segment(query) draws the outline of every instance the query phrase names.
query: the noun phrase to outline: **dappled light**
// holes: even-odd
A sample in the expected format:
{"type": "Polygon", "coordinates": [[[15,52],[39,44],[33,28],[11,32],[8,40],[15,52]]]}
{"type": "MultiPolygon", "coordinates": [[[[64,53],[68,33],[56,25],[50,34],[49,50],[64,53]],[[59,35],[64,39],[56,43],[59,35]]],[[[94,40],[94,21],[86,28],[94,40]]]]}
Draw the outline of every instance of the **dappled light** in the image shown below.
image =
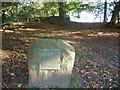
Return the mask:
{"type": "Polygon", "coordinates": [[[76,42],[75,41],[71,41],[67,40],[66,42],[68,42],[70,44],[76,44],[76,42]]]}
{"type": "Polygon", "coordinates": [[[35,31],[37,29],[27,28],[19,28],[19,30],[28,31],[35,31]]]}
{"type": "Polygon", "coordinates": [[[93,37],[96,36],[94,37],[101,36],[107,36],[118,37],[119,35],[119,33],[111,32],[97,32],[95,33],[91,33],[87,35],[92,37],[93,35],[93,37]]]}
{"type": "Polygon", "coordinates": [[[13,22],[13,25],[25,25],[25,22],[13,22]]]}
{"type": "Polygon", "coordinates": [[[117,86],[117,81],[112,78],[117,78],[117,73],[113,71],[119,69],[117,62],[118,64],[118,56],[117,58],[118,50],[118,37],[119,35],[118,30],[120,29],[115,28],[111,28],[103,26],[100,24],[79,24],[71,23],[67,24],[67,27],[63,26],[55,25],[44,23],[33,25],[31,28],[31,24],[34,24],[32,23],[27,23],[23,25],[25,26],[24,27],[20,27],[23,26],[19,24],[19,27],[15,30],[9,30],[9,28],[3,32],[3,44],[2,51],[0,51],[0,52],[3,56],[3,74],[4,84],[5,84],[9,87],[18,87],[19,83],[23,85],[22,88],[26,87],[28,84],[27,85],[28,80],[27,75],[28,77],[27,66],[27,62],[28,47],[29,47],[33,44],[32,42],[37,39],[61,39],[66,41],[73,46],[76,50],[76,55],[75,64],[73,69],[73,73],[76,73],[79,77],[77,84],[78,83],[86,87],[91,84],[84,82],[80,82],[82,81],[86,81],[85,76],[83,75],[87,74],[90,75],[88,80],[92,80],[94,82],[93,85],[95,85],[96,81],[100,87],[101,83],[97,81],[103,80],[101,77],[97,77],[100,75],[105,74],[104,72],[105,70],[108,74],[109,72],[109,78],[107,75],[107,79],[111,79],[115,80],[113,81],[117,86]],[[14,78],[8,81],[9,77],[10,77],[14,78]],[[21,76],[15,78],[19,75],[21,76]],[[10,70],[9,66],[10,67],[12,68],[10,70]],[[23,74],[21,75],[20,74],[21,72],[23,74]],[[21,80],[21,83],[18,81],[21,80]],[[9,72],[9,74],[5,73],[9,72]],[[42,24],[42,27],[38,27],[41,26],[42,24]],[[8,70],[9,70],[11,71],[7,71],[8,70]],[[14,73],[15,75],[12,74],[14,73]]]}
{"type": "Polygon", "coordinates": [[[7,53],[4,51],[0,49],[0,57],[3,59],[7,57],[9,57],[7,53]]]}
{"type": "MultiPolygon", "coordinates": [[[[29,80],[28,79],[29,75],[28,68],[28,48],[34,44],[33,41],[38,39],[63,40],[67,42],[72,45],[75,49],[75,61],[72,73],[73,79],[71,79],[71,83],[69,88],[118,88],[119,84],[118,79],[118,70],[120,70],[119,54],[119,46],[118,41],[119,43],[120,21],[120,13],[119,15],[120,7],[120,1],[115,0],[115,2],[111,2],[110,0],[104,0],[103,2],[97,1],[99,2],[89,2],[85,0],[84,2],[41,2],[24,2],[26,1],[18,2],[2,2],[2,6],[0,14],[2,18],[2,28],[0,32],[2,36],[2,49],[0,49],[0,57],[2,57],[2,85],[3,89],[6,88],[35,88],[28,85],[29,80]]],[[[60,87],[54,86],[47,86],[47,88],[58,88],[60,87]]],[[[64,77],[66,74],[61,75],[64,77]]],[[[32,74],[36,74],[33,71],[32,74]]]]}
{"type": "Polygon", "coordinates": [[[119,33],[111,33],[113,32],[109,33],[99,32],[97,34],[100,36],[113,36],[118,37],[119,35],[119,33]]]}
{"type": "Polygon", "coordinates": [[[8,33],[13,32],[15,31],[9,30],[5,30],[4,32],[8,33]]]}

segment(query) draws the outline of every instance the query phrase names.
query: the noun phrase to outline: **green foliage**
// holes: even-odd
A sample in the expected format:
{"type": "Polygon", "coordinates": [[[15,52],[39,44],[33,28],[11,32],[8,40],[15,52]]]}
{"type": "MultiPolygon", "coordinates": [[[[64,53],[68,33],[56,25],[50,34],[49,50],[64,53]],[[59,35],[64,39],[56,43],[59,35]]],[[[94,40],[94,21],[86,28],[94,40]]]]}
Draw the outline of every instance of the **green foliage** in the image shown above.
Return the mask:
{"type": "Polygon", "coordinates": [[[76,75],[72,74],[71,77],[71,81],[69,87],[70,88],[80,88],[80,85],[77,84],[77,81],[78,79],[76,75]]]}
{"type": "Polygon", "coordinates": [[[67,2],[67,6],[66,10],[67,8],[67,13],[70,12],[73,14],[71,15],[77,18],[80,18],[80,13],[83,11],[93,11],[95,8],[96,7],[92,5],[92,2],[86,3],[88,4],[81,2],[69,2],[68,4],[67,2]],[[75,15],[75,13],[76,13],[76,14],[75,15]]]}
{"type": "Polygon", "coordinates": [[[111,67],[108,63],[107,63],[102,64],[106,67],[112,68],[111,67]]]}
{"type": "MultiPolygon", "coordinates": [[[[2,2],[2,17],[3,25],[5,24],[9,24],[14,21],[26,21],[31,18],[42,17],[59,16],[59,10],[60,6],[59,6],[58,2],[31,2],[27,3],[23,2],[19,3],[21,2],[2,2]]],[[[103,18],[104,8],[104,2],[87,2],[89,0],[86,0],[86,2],[68,2],[66,4],[66,17],[69,17],[69,14],[72,13],[72,17],[73,16],[77,18],[80,18],[80,14],[82,11],[93,12],[93,13],[96,17],[97,18],[101,18],[101,19],[103,18]]],[[[114,7],[114,3],[113,2],[109,2],[111,3],[108,3],[109,7],[109,13],[108,11],[107,15],[110,16],[112,11],[111,7],[114,7]]]]}
{"type": "Polygon", "coordinates": [[[35,90],[40,90],[39,87],[34,87],[28,86],[25,88],[35,90]]]}
{"type": "Polygon", "coordinates": [[[35,11],[33,7],[28,6],[24,6],[19,10],[19,14],[17,15],[19,20],[26,20],[28,18],[32,17],[32,14],[36,12],[35,11]]]}
{"type": "Polygon", "coordinates": [[[22,3],[18,2],[2,2],[2,18],[3,26],[5,24],[9,24],[16,19],[16,16],[18,12],[17,11],[17,7],[22,3]]]}
{"type": "Polygon", "coordinates": [[[103,88],[109,88],[111,86],[109,85],[104,85],[103,88]]]}
{"type": "Polygon", "coordinates": [[[46,2],[45,4],[44,2],[44,7],[42,8],[44,11],[44,15],[45,17],[52,16],[58,16],[59,14],[59,6],[57,2],[46,2]]]}

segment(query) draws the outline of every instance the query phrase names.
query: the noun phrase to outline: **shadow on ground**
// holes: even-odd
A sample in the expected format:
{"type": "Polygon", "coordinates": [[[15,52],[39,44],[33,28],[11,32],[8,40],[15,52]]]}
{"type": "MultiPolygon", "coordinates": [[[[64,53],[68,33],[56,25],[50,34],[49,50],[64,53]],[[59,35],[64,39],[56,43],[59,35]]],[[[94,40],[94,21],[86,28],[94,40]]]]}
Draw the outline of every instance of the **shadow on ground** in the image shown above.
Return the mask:
{"type": "Polygon", "coordinates": [[[28,84],[28,78],[27,57],[27,53],[28,47],[32,45],[33,40],[38,39],[62,39],[66,41],[73,46],[76,50],[76,57],[75,64],[73,70],[73,74],[77,74],[76,75],[78,79],[74,86],[77,85],[81,86],[81,88],[94,87],[94,88],[101,87],[118,87],[118,83],[117,78],[118,80],[118,75],[117,71],[118,71],[120,67],[118,65],[118,43],[119,29],[115,28],[110,28],[100,23],[93,24],[81,23],[68,23],[70,24],[60,26],[51,24],[41,23],[35,24],[37,23],[17,23],[14,25],[18,26],[16,25],[20,26],[17,28],[9,29],[9,28],[5,30],[2,34],[2,48],[1,52],[3,56],[2,68],[3,72],[2,71],[3,77],[3,87],[25,88],[28,84]]]}

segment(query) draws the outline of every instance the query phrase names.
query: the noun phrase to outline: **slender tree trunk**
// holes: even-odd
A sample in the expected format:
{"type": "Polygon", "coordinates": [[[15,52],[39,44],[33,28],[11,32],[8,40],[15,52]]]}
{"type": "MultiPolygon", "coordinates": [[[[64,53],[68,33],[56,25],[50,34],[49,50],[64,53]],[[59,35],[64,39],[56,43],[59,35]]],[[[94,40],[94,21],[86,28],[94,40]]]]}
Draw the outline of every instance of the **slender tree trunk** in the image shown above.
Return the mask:
{"type": "Polygon", "coordinates": [[[120,21],[120,10],[118,13],[118,24],[120,21]]]}
{"type": "Polygon", "coordinates": [[[103,22],[107,22],[107,0],[105,0],[104,7],[104,18],[103,22]]]}
{"type": "Polygon", "coordinates": [[[60,6],[59,9],[59,17],[62,22],[66,22],[66,2],[58,2],[59,6],[60,6]]]}

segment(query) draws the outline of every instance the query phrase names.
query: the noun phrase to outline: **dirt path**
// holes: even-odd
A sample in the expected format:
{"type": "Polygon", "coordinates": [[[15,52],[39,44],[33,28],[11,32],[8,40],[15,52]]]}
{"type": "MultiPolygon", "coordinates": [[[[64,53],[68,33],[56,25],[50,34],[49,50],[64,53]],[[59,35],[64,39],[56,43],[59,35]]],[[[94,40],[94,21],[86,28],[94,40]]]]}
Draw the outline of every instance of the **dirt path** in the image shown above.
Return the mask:
{"type": "Polygon", "coordinates": [[[20,23],[18,28],[16,28],[12,30],[5,30],[2,35],[3,41],[3,46],[1,51],[0,52],[3,56],[3,80],[5,85],[2,86],[7,87],[12,87],[16,88],[20,87],[24,88],[27,87],[28,79],[27,58],[27,48],[31,45],[33,40],[38,39],[44,38],[53,39],[62,39],[66,41],[72,45],[75,49],[76,51],[76,55],[75,64],[73,70],[73,74],[78,78],[77,82],[73,85],[74,87],[89,88],[103,88],[101,87],[107,88],[118,87],[118,71],[120,68],[118,60],[118,37],[119,29],[106,27],[105,25],[97,23],[92,24],[78,23],[70,23],[66,25],[60,26],[49,24],[44,24],[28,23],[30,24],[24,23],[20,23]]]}

